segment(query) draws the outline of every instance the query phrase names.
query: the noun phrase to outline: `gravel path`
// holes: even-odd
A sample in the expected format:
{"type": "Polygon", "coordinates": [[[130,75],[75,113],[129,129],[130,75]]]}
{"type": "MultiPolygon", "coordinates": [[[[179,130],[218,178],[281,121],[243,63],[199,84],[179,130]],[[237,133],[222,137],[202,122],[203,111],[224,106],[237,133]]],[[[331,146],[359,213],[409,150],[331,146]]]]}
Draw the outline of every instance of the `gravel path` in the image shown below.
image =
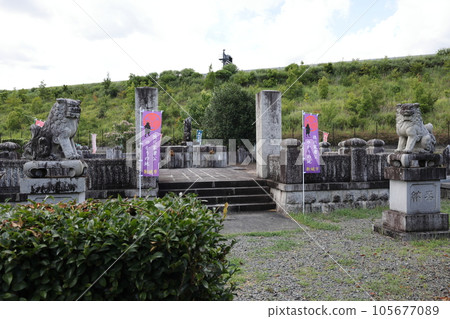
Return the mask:
{"type": "Polygon", "coordinates": [[[446,239],[421,242],[402,242],[372,232],[372,221],[368,219],[353,219],[340,222],[341,230],[336,231],[320,230],[307,230],[317,243],[302,230],[284,232],[280,235],[238,236],[233,238],[237,241],[230,254],[230,260],[240,266],[241,270],[234,279],[238,286],[236,300],[413,300],[450,300],[450,240],[446,239]],[[318,247],[319,243],[325,250],[318,247]]]}

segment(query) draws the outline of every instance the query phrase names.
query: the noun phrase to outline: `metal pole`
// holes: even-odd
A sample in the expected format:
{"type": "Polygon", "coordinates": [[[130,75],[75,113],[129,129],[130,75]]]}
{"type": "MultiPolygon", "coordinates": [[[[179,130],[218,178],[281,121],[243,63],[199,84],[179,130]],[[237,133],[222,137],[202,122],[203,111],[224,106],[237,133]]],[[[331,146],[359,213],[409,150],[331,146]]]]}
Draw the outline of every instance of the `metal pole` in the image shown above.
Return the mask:
{"type": "Polygon", "coordinates": [[[305,213],[305,181],[304,183],[305,175],[305,169],[304,164],[305,162],[304,153],[304,112],[302,109],[302,211],[304,215],[305,213]]]}
{"type": "Polygon", "coordinates": [[[139,165],[139,175],[138,184],[139,194],[139,198],[141,198],[142,194],[142,135],[142,112],[143,112],[142,108],[140,108],[139,113],[139,136],[138,134],[139,142],[139,151],[138,149],[136,153],[137,153],[139,157],[138,160],[137,165],[139,165]]]}

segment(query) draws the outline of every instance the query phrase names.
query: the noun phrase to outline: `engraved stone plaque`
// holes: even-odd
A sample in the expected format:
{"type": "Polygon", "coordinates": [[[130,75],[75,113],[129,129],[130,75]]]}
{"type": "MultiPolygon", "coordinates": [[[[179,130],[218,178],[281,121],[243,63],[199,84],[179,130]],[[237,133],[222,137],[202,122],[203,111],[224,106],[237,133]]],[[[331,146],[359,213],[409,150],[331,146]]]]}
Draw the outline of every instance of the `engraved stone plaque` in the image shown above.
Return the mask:
{"type": "Polygon", "coordinates": [[[440,189],[437,189],[436,183],[414,183],[410,185],[409,192],[410,209],[409,209],[408,213],[430,213],[439,212],[440,208],[440,189]]]}

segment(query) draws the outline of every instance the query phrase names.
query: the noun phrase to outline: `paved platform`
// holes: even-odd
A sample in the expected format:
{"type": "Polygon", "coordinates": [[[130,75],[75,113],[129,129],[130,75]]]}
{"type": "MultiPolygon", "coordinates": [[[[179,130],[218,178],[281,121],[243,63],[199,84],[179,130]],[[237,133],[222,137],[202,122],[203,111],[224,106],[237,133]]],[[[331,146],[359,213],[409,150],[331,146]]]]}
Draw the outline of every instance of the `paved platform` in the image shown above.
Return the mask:
{"type": "Polygon", "coordinates": [[[236,181],[258,179],[256,172],[256,164],[251,164],[246,166],[231,166],[224,168],[190,168],[168,169],[160,169],[159,182],[167,183],[174,182],[186,182],[219,181],[229,181],[238,180],[236,181]]]}
{"type": "Polygon", "coordinates": [[[271,232],[287,230],[294,230],[299,229],[299,226],[289,218],[275,211],[261,211],[259,212],[233,213],[227,214],[224,223],[224,227],[221,232],[224,234],[239,234],[244,233],[267,232],[271,232]]]}

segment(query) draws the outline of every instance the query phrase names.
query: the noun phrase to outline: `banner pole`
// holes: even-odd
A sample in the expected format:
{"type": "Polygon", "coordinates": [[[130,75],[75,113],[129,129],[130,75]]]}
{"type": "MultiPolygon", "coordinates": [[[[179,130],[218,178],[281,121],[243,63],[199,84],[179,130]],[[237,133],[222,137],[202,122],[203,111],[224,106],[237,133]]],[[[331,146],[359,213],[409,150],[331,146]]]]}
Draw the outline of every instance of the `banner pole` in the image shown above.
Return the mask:
{"type": "Polygon", "coordinates": [[[304,215],[305,213],[305,181],[304,183],[305,175],[305,166],[304,147],[304,112],[302,109],[302,211],[304,215]]]}
{"type": "Polygon", "coordinates": [[[138,181],[139,197],[140,199],[142,196],[142,109],[140,106],[139,113],[139,136],[138,134],[139,142],[139,157],[138,161],[139,167],[139,177],[138,181]]]}

